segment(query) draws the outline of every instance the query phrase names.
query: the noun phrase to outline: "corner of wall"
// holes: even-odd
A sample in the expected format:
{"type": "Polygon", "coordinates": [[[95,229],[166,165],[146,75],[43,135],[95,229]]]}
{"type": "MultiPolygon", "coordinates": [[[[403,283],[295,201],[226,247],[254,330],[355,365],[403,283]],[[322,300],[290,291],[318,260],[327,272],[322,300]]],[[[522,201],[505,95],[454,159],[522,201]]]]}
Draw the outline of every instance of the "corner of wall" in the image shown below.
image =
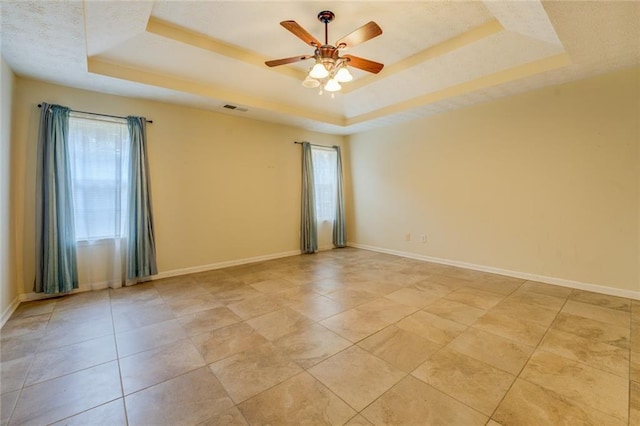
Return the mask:
{"type": "Polygon", "coordinates": [[[14,94],[15,76],[13,72],[0,54],[0,197],[0,326],[6,321],[19,304],[19,296],[14,259],[15,255],[15,238],[12,224],[14,219],[11,198],[13,183],[13,170],[11,158],[12,152],[12,111],[14,94]]]}

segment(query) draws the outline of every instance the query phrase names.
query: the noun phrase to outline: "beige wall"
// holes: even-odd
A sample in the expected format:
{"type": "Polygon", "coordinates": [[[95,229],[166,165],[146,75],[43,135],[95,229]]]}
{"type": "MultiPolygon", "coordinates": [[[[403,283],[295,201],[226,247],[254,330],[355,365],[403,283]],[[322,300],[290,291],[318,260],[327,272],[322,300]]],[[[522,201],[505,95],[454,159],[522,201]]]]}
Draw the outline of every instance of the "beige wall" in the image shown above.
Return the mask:
{"type": "Polygon", "coordinates": [[[349,140],[353,194],[350,221],[349,242],[426,257],[433,257],[500,269],[609,287],[626,291],[639,291],[639,218],[640,70],[634,69],[540,90],[370,132],[353,135],[349,140]],[[427,244],[419,243],[419,234],[427,234],[427,244]],[[413,234],[410,242],[405,241],[405,233],[413,234]]]}
{"type": "Polygon", "coordinates": [[[118,115],[143,115],[155,121],[147,127],[152,190],[157,242],[158,266],[161,273],[231,261],[270,255],[299,250],[300,184],[300,147],[292,141],[307,140],[319,144],[342,145],[344,138],[202,110],[144,100],[127,98],[74,89],[18,78],[14,103],[15,186],[19,194],[15,208],[20,239],[19,278],[26,293],[31,291],[34,272],[34,203],[35,143],[37,136],[39,112],[37,104],[43,101],[65,105],[75,109],[118,115]]]}
{"type": "Polygon", "coordinates": [[[11,159],[12,99],[15,76],[0,55],[0,190],[0,319],[4,320],[18,294],[18,286],[16,285],[14,264],[13,235],[11,224],[11,159]]]}

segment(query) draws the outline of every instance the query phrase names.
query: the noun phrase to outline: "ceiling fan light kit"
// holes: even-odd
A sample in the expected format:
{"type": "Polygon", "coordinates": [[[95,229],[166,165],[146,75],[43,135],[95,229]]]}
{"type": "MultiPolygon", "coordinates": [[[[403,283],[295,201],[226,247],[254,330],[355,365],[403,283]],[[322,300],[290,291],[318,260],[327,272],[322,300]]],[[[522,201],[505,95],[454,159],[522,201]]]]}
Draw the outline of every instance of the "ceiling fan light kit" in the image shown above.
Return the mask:
{"type": "Polygon", "coordinates": [[[349,48],[369,40],[382,34],[382,30],[376,23],[372,21],[362,26],[336,42],[335,46],[328,44],[328,25],[336,17],[332,11],[322,11],[316,16],[325,26],[325,40],[324,45],[293,20],[281,21],[281,25],[306,43],[315,48],[314,55],[301,55],[289,58],[266,61],[265,64],[270,67],[293,63],[312,58],[316,61],[310,69],[302,84],[306,88],[316,88],[323,84],[323,89],[331,93],[341,90],[341,83],[346,83],[353,80],[353,76],[349,71],[347,65],[376,74],[381,71],[384,65],[374,61],[349,55],[340,56],[340,49],[349,48]]]}

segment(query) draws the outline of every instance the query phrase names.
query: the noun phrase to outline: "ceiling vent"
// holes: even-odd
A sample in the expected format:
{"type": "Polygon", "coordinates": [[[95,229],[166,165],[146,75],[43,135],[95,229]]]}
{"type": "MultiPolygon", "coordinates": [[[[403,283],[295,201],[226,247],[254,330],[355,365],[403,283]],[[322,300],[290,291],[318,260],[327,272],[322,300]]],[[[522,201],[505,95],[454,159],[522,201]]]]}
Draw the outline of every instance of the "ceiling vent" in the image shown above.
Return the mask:
{"type": "Polygon", "coordinates": [[[222,106],[224,107],[223,108],[231,110],[235,110],[241,112],[247,112],[248,110],[247,108],[235,106],[236,105],[226,104],[222,106]]]}

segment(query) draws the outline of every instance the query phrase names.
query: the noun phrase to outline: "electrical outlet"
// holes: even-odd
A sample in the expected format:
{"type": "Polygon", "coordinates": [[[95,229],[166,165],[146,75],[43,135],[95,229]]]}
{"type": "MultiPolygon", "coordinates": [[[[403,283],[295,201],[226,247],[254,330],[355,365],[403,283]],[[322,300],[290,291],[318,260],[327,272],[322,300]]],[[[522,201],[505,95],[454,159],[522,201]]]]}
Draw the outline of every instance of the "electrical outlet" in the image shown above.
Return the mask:
{"type": "Polygon", "coordinates": [[[411,235],[410,233],[406,233],[405,236],[405,241],[409,242],[410,240],[411,242],[411,235]]]}
{"type": "Polygon", "coordinates": [[[425,234],[421,234],[420,237],[420,242],[422,243],[426,243],[427,241],[427,236],[425,234]]]}

